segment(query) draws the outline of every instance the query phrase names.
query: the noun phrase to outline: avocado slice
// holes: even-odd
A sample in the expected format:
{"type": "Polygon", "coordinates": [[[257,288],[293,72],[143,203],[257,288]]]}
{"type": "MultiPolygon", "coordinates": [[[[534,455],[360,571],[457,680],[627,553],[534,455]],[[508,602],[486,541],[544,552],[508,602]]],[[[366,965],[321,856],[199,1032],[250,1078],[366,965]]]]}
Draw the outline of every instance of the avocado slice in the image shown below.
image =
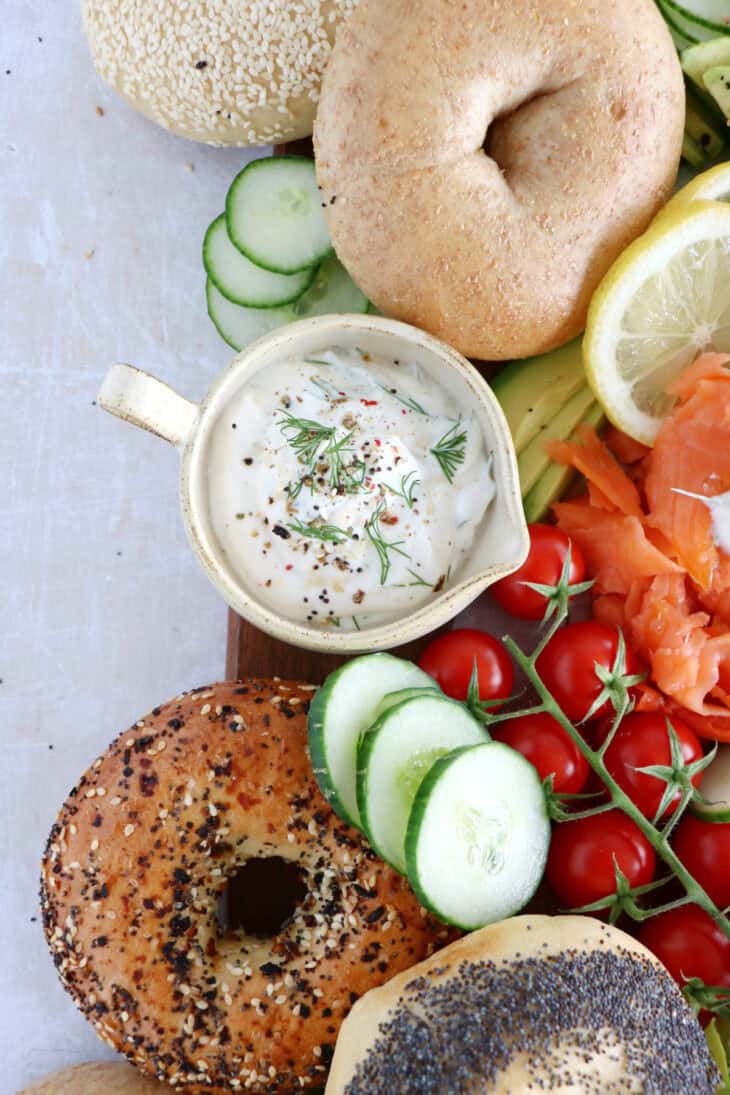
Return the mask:
{"type": "MultiPolygon", "coordinates": [[[[526,520],[530,523],[542,520],[548,512],[550,507],[564,492],[575,475],[574,469],[551,462],[532,488],[523,499],[523,504],[526,520]]],[[[593,402],[579,424],[586,424],[597,428],[606,420],[599,403],[593,402]]],[[[576,439],[573,433],[571,440],[576,439]]]]}
{"type": "Polygon", "coordinates": [[[721,109],[726,119],[730,120],[730,64],[721,66],[716,66],[705,71],[703,78],[706,87],[721,109]]]}
{"type": "Polygon", "coordinates": [[[545,449],[545,442],[555,439],[564,440],[570,436],[589,410],[594,400],[593,391],[585,384],[558,412],[550,422],[543,424],[539,432],[518,456],[518,465],[522,495],[526,496],[552,462],[545,449]]]}
{"type": "Polygon", "coordinates": [[[703,170],[708,166],[709,160],[697,141],[686,132],[683,135],[681,154],[682,158],[692,167],[698,170],[703,170]]]}
{"type": "MultiPolygon", "coordinates": [[[[714,112],[710,112],[695,95],[688,90],[686,106],[685,129],[685,134],[695,141],[703,152],[705,161],[718,159],[722,154],[725,147],[727,126],[717,122],[714,112]]],[[[709,74],[705,73],[705,83],[709,74]]],[[[720,71],[716,69],[710,71],[720,71]]]]}
{"type": "Polygon", "coordinates": [[[581,348],[582,340],[578,338],[560,348],[538,356],[512,362],[503,368],[490,383],[504,413],[518,454],[533,440],[544,424],[550,422],[567,401],[583,387],[585,382],[581,348]]]}

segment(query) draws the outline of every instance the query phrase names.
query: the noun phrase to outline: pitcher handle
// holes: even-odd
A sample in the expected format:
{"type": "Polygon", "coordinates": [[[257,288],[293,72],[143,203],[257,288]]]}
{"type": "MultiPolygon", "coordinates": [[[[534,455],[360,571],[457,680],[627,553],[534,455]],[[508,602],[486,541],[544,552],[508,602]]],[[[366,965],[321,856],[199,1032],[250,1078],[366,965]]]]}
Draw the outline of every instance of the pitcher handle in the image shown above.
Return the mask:
{"type": "Polygon", "coordinates": [[[183,397],[163,382],[131,365],[119,363],[111,367],[105,378],[96,401],[103,409],[116,416],[150,432],[177,446],[183,445],[190,435],[198,416],[199,406],[183,397]]]}

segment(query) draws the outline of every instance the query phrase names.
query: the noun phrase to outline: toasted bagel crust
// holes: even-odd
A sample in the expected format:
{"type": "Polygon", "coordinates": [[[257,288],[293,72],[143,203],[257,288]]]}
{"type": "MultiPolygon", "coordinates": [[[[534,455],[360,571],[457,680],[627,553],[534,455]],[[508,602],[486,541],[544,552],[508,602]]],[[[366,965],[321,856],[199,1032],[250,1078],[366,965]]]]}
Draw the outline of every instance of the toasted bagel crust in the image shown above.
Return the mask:
{"type": "Polygon", "coordinates": [[[119,737],[73,788],[51,833],[42,867],[42,903],[46,936],[63,983],[102,1038],[145,1071],[187,1093],[219,1091],[284,1092],[321,1085],[340,1024],[359,995],[426,956],[448,937],[445,930],[423,914],[406,881],[378,860],[363,838],[333,815],[316,786],[306,749],[306,714],[313,688],[279,681],[217,684],[182,696],[158,708],[119,737]],[[295,862],[303,873],[309,892],[277,935],[269,939],[218,930],[216,912],[220,890],[249,858],[278,857],[295,862]]]}
{"type": "Polygon", "coordinates": [[[644,228],[672,191],[679,160],[685,112],[684,87],[674,44],[653,0],[550,0],[464,0],[456,10],[451,0],[363,0],[340,31],[325,75],[315,127],[315,153],[327,222],[338,254],[367,296],[389,315],[425,328],[471,357],[494,360],[535,355],[566,342],[582,331],[591,294],[614,259],[644,228]]]}
{"type": "Polygon", "coordinates": [[[49,1075],[31,1086],[23,1089],[18,1095],[162,1095],[170,1089],[140,1074],[137,1070],[122,1062],[93,1062],[70,1067],[49,1075]]]}

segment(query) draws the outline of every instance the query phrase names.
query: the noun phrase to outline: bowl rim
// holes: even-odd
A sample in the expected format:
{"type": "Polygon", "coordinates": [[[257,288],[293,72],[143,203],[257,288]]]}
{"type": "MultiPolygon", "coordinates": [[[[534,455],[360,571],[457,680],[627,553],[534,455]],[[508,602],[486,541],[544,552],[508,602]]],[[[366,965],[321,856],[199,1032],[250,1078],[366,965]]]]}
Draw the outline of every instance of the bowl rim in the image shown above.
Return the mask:
{"type": "Polygon", "coordinates": [[[447,623],[495,581],[515,570],[527,556],[529,540],[522,504],[516,457],[510,431],[496,397],[477,369],[457,351],[426,332],[400,321],[368,313],[308,317],[269,332],[238,353],[213,381],[199,407],[196,422],[183,446],[180,470],[180,502],[187,536],[209,580],[235,612],[267,634],[295,646],[324,653],[363,653],[397,646],[418,639],[447,623]],[[241,585],[232,580],[208,534],[205,450],[215,421],[230,395],[272,359],[294,351],[298,342],[314,331],[322,335],[344,330],[360,331],[365,338],[373,331],[395,339],[405,346],[419,345],[440,359],[444,366],[456,372],[472,392],[480,423],[489,425],[495,447],[502,446],[507,480],[499,485],[516,534],[510,539],[511,559],[471,576],[407,615],[357,631],[323,630],[291,620],[260,602],[241,585]]]}

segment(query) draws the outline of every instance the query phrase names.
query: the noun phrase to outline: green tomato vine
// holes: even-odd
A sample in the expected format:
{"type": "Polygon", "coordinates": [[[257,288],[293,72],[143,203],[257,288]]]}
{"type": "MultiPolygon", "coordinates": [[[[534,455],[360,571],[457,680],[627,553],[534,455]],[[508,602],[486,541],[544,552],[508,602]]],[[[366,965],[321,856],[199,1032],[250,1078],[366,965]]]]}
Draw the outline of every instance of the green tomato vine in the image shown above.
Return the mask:
{"type": "MultiPolygon", "coordinates": [[[[608,699],[615,713],[609,731],[598,749],[592,748],[575,725],[567,717],[540,677],[536,665],[539,656],[568,617],[570,596],[587,588],[593,583],[581,583],[580,587],[569,586],[570,554],[568,550],[559,582],[554,588],[525,583],[547,597],[547,606],[542,625],[548,625],[535,650],[528,656],[509,635],[502,640],[537,695],[539,703],[527,708],[506,711],[494,710],[495,703],[480,701],[475,665],[467,699],[469,710],[487,727],[528,714],[547,713],[557,721],[583,756],[608,793],[609,800],[580,810],[570,809],[575,800],[593,799],[593,795],[555,795],[549,778],[545,787],[551,818],[558,823],[619,809],[636,825],[667,869],[668,874],[646,885],[632,888],[615,861],[616,891],[597,902],[570,911],[581,913],[608,910],[610,922],[615,923],[624,913],[637,923],[692,902],[708,913],[726,936],[730,939],[730,919],[726,910],[720,910],[674,852],[669,838],[692,800],[705,801],[691,782],[715,757],[717,746],[699,760],[689,764],[685,763],[680,743],[668,718],[667,729],[670,746],[670,764],[648,766],[639,770],[664,781],[666,785],[656,816],[652,819],[646,818],[606,768],[605,755],[625,716],[634,708],[629,689],[643,678],[626,674],[626,644],[620,629],[616,657],[610,670],[597,664],[594,668],[603,688],[583,721],[588,720],[608,699]],[[685,891],[682,896],[659,905],[646,905],[643,898],[676,879],[685,891]],[[667,807],[679,791],[679,800],[671,815],[663,820],[667,807]]],[[[730,1012],[728,990],[706,985],[696,979],[689,979],[685,987],[685,994],[697,1011],[701,1007],[724,1015],[730,1012]]]]}

